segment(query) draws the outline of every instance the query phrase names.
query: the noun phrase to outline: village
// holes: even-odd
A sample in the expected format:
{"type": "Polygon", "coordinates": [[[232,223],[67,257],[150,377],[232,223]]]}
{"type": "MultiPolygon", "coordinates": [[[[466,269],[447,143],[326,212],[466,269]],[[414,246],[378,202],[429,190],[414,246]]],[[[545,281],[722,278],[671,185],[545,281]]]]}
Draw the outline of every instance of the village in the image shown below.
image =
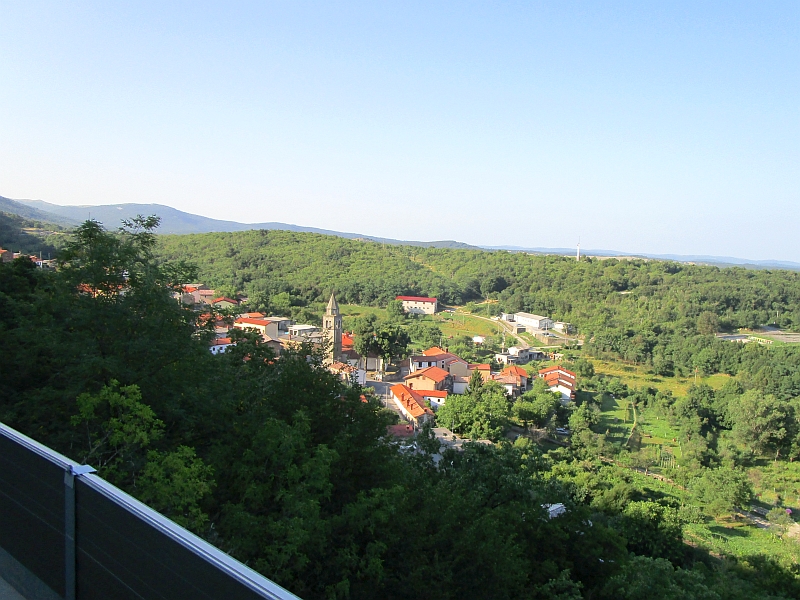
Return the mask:
{"type": "MultiPolygon", "coordinates": [[[[564,406],[575,399],[577,374],[558,364],[537,370],[527,369],[522,366],[536,360],[558,360],[562,355],[534,350],[525,345],[513,346],[495,354],[492,363],[471,363],[446,349],[435,345],[392,364],[396,370],[388,372],[384,359],[376,354],[361,355],[354,349],[355,333],[344,331],[341,310],[333,293],[322,316],[322,327],[298,323],[287,317],[266,315],[259,312],[238,311],[246,299],[217,296],[213,290],[201,284],[186,285],[176,299],[199,310],[215,309],[200,315],[206,319],[214,318],[215,338],[210,341],[211,354],[222,354],[235,343],[229,333],[234,329],[256,332],[278,357],[286,349],[303,342],[323,349],[327,354],[324,366],[347,383],[371,388],[387,407],[397,413],[399,424],[389,427],[390,435],[401,439],[414,438],[428,423],[443,447],[460,449],[465,441],[449,429],[436,425],[436,412],[448,402],[449,396],[468,394],[471,379],[478,374],[482,382],[494,382],[501,386],[510,401],[517,399],[531,388],[535,377],[542,379],[550,391],[558,394],[564,406]]],[[[500,316],[505,323],[513,323],[513,332],[528,331],[538,335],[554,327],[567,333],[571,327],[568,323],[557,323],[546,317],[522,312],[500,316]]],[[[406,314],[433,315],[440,309],[436,298],[411,296],[396,296],[406,314]]],[[[492,443],[487,440],[474,440],[483,443],[492,443]]]]}

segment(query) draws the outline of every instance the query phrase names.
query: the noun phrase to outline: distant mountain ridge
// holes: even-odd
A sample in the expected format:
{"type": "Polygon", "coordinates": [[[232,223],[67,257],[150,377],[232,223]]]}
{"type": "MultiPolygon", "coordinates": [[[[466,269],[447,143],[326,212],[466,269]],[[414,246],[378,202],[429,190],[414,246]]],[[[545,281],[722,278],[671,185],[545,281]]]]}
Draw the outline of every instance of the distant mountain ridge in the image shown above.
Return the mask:
{"type": "MultiPolygon", "coordinates": [[[[40,200],[12,200],[0,197],[6,203],[18,204],[41,215],[54,215],[72,225],[76,225],[90,218],[94,219],[109,227],[117,227],[123,219],[130,219],[138,215],[158,215],[161,219],[159,234],[181,234],[243,231],[256,229],[275,230],[283,230],[331,235],[351,239],[360,239],[389,244],[444,248],[477,249],[481,248],[452,240],[430,241],[432,242],[398,240],[355,233],[341,232],[277,222],[254,223],[250,224],[209,218],[181,211],[165,205],[155,204],[134,204],[62,206],[48,203],[40,200]]],[[[40,220],[57,222],[42,216],[40,220]]],[[[15,212],[7,208],[0,208],[6,212],[15,212]]]]}
{"type": "MultiPolygon", "coordinates": [[[[243,231],[256,229],[296,231],[330,235],[350,239],[357,239],[389,244],[426,247],[484,250],[500,250],[541,254],[574,255],[577,249],[509,246],[478,246],[452,240],[445,240],[425,242],[382,238],[363,234],[334,231],[277,222],[245,223],[214,219],[182,211],[165,205],[132,203],[105,205],[61,206],[38,200],[14,200],[0,196],[0,212],[6,212],[27,218],[67,226],[75,226],[91,217],[109,227],[117,227],[123,219],[129,219],[139,215],[157,214],[161,219],[160,234],[182,234],[243,231]]],[[[800,263],[790,261],[770,260],[755,260],[704,255],[653,254],[629,253],[612,250],[582,249],[582,255],[606,257],[626,257],[696,263],[720,266],[740,266],[752,268],[800,270],[800,263]]]]}

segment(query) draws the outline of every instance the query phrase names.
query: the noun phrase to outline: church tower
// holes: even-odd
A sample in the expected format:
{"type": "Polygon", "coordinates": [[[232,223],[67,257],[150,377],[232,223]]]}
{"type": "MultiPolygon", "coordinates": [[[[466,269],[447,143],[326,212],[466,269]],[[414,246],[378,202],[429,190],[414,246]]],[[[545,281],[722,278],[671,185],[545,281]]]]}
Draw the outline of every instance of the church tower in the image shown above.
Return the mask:
{"type": "Polygon", "coordinates": [[[323,332],[332,343],[331,356],[332,360],[338,360],[341,354],[342,348],[342,336],[343,332],[342,319],[338,304],[333,293],[332,293],[324,316],[322,322],[323,328],[323,332]]]}

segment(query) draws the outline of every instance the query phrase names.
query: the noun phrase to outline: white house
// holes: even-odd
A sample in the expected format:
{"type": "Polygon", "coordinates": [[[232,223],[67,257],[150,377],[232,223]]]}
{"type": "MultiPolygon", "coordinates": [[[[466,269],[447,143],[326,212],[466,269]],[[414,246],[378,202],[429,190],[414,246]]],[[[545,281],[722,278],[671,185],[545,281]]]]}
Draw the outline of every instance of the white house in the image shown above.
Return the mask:
{"type": "Polygon", "coordinates": [[[214,355],[225,353],[226,349],[233,345],[231,338],[216,338],[210,342],[210,352],[214,355]]]}
{"type": "Polygon", "coordinates": [[[531,359],[530,349],[514,346],[508,348],[508,354],[515,359],[514,363],[515,362],[519,364],[526,363],[531,359]]]}
{"type": "Polygon", "coordinates": [[[448,394],[447,390],[438,391],[440,390],[421,390],[417,392],[424,400],[428,402],[433,410],[436,411],[445,404],[448,394]]]}
{"type": "Polygon", "coordinates": [[[517,324],[522,325],[527,329],[542,329],[544,330],[553,328],[554,324],[553,320],[547,317],[524,312],[518,312],[514,314],[514,320],[517,324]]]}
{"type": "Polygon", "coordinates": [[[396,296],[396,300],[402,301],[403,311],[410,314],[433,314],[437,312],[438,308],[437,298],[410,296],[396,296]]]}
{"type": "Polygon", "coordinates": [[[574,331],[574,327],[571,323],[556,321],[553,326],[553,329],[562,332],[566,334],[573,333],[574,331]]]}
{"type": "Polygon", "coordinates": [[[288,335],[293,338],[302,337],[306,338],[311,337],[312,334],[319,332],[319,328],[315,326],[306,324],[294,324],[287,327],[288,335]]]}
{"type": "Polygon", "coordinates": [[[454,376],[453,387],[453,393],[458,394],[463,394],[467,392],[468,388],[469,381],[469,377],[461,376],[454,376]]]}
{"type": "Polygon", "coordinates": [[[328,369],[335,374],[346,383],[354,382],[362,386],[366,386],[366,370],[338,361],[336,361],[328,366],[328,369]]]}
{"type": "Polygon", "coordinates": [[[259,332],[264,338],[268,337],[274,339],[278,338],[278,325],[268,319],[261,318],[239,317],[234,322],[234,328],[245,330],[251,329],[259,332]]]}

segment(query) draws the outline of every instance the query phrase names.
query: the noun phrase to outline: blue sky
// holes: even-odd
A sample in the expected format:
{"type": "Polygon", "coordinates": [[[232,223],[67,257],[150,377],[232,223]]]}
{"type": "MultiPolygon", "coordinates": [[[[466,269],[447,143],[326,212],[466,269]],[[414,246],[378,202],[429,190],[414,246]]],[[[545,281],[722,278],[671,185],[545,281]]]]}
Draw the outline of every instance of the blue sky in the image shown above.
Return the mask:
{"type": "Polygon", "coordinates": [[[212,217],[248,222],[277,221],[405,239],[454,239],[482,245],[575,246],[636,252],[725,255],[800,261],[800,2],[402,2],[116,3],[0,2],[0,195],[66,204],[153,202],[212,217]]]}

